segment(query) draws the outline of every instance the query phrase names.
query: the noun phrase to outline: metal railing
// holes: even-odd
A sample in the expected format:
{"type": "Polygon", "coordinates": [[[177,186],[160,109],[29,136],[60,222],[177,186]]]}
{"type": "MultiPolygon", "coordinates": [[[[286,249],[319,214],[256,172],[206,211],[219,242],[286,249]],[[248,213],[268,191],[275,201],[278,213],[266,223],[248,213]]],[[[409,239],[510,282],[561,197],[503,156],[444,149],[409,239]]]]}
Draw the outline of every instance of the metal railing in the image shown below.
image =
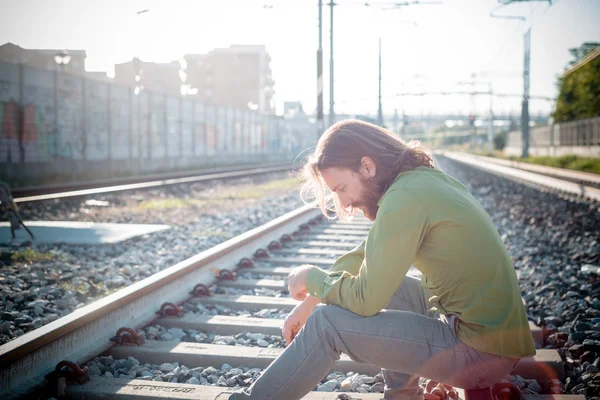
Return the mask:
{"type": "MultiPolygon", "coordinates": [[[[539,147],[566,146],[570,147],[581,146],[600,146],[600,117],[560,123],[547,126],[532,128],[530,135],[530,147],[539,147]]],[[[507,147],[521,148],[521,131],[515,131],[508,134],[507,147]]]]}

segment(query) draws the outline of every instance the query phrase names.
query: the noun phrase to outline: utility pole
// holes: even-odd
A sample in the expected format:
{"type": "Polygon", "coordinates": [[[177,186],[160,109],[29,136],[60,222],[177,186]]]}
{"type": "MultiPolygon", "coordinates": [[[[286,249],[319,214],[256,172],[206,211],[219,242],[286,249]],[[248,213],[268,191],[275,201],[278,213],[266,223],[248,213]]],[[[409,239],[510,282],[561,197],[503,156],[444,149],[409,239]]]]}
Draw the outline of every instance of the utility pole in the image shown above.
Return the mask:
{"type": "Polygon", "coordinates": [[[522,157],[524,158],[528,157],[529,153],[529,111],[528,103],[529,99],[530,79],[530,48],[531,44],[530,39],[531,30],[529,28],[525,34],[524,39],[524,65],[523,78],[524,88],[522,106],[521,122],[522,140],[522,157]]]}
{"type": "Polygon", "coordinates": [[[379,63],[378,68],[379,73],[378,84],[378,125],[382,127],[384,126],[382,106],[382,89],[381,85],[382,79],[382,63],[381,40],[381,36],[379,36],[379,54],[378,59],[379,63]]]}
{"type": "MultiPolygon", "coordinates": [[[[378,16],[379,20],[378,23],[380,31],[378,41],[378,120],[378,125],[382,127],[384,126],[384,122],[382,106],[382,49],[381,26],[382,22],[381,19],[381,11],[397,10],[404,6],[417,5],[422,5],[441,4],[441,1],[431,1],[425,2],[418,0],[398,2],[391,7],[378,9],[378,16]]],[[[398,23],[410,24],[416,27],[419,25],[413,21],[398,21],[398,23]]],[[[371,4],[367,2],[364,6],[371,7],[371,4]]]]}
{"type": "Polygon", "coordinates": [[[334,100],[334,69],[333,46],[333,32],[334,24],[333,26],[334,18],[334,14],[333,12],[335,4],[333,0],[330,0],[329,7],[330,5],[330,91],[329,122],[330,127],[335,123],[334,100]]]}
{"type": "Polygon", "coordinates": [[[323,119],[324,115],[323,110],[323,60],[322,37],[322,0],[319,0],[318,9],[318,24],[319,22],[318,31],[318,39],[317,62],[317,130],[318,128],[317,139],[323,132],[323,119]]]}
{"type": "Polygon", "coordinates": [[[492,86],[491,82],[487,84],[489,85],[489,91],[490,101],[489,105],[488,138],[488,152],[491,154],[493,150],[493,140],[495,135],[493,123],[493,95],[492,86]]]}
{"type": "MultiPolygon", "coordinates": [[[[528,157],[529,151],[529,132],[529,109],[528,105],[529,97],[530,61],[530,51],[531,43],[530,39],[531,31],[531,26],[529,26],[524,36],[524,67],[523,74],[524,88],[522,104],[521,122],[522,150],[522,158],[528,157]]],[[[527,18],[520,16],[494,15],[495,11],[503,7],[513,3],[521,3],[539,1],[548,2],[550,8],[553,4],[553,0],[508,0],[500,5],[490,12],[490,16],[496,18],[517,19],[526,22],[527,18]]]]}

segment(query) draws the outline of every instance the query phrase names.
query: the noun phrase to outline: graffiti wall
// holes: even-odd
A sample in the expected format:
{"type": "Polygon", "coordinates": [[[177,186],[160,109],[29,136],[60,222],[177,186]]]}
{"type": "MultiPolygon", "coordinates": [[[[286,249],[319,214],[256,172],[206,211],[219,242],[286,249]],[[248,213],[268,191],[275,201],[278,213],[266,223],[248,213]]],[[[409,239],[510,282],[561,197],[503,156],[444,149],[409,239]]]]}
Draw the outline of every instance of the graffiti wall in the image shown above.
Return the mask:
{"type": "Polygon", "coordinates": [[[19,119],[17,114],[19,109],[17,102],[19,98],[19,89],[17,84],[19,77],[19,70],[18,66],[13,66],[4,70],[0,70],[0,127],[2,131],[0,138],[0,162],[21,162],[23,154],[19,142],[18,134],[19,128],[18,123],[19,119]]]}
{"type": "Polygon", "coordinates": [[[63,73],[59,70],[43,70],[21,65],[0,62],[0,163],[27,163],[53,162],[58,160],[107,161],[113,160],[204,159],[217,155],[229,155],[260,154],[271,151],[277,151],[287,128],[278,117],[261,115],[257,112],[201,103],[190,98],[170,96],[122,86],[109,82],[63,73]]]}

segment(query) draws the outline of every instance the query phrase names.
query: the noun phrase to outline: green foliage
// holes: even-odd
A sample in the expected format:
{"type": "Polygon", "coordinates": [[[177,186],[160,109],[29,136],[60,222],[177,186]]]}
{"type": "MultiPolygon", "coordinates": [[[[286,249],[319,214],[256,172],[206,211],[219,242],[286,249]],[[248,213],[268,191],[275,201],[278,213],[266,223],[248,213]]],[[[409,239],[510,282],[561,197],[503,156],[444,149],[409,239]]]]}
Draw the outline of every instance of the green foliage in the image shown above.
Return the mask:
{"type": "Polygon", "coordinates": [[[11,260],[15,262],[22,262],[31,263],[35,262],[48,261],[52,260],[53,255],[49,253],[36,252],[29,247],[22,251],[17,251],[11,256],[11,260]]]}
{"type": "Polygon", "coordinates": [[[573,48],[569,49],[569,52],[573,58],[569,65],[573,65],[579,61],[587,55],[598,47],[600,47],[600,42],[584,42],[581,46],[577,48],[573,48]]]}
{"type": "Polygon", "coordinates": [[[574,155],[564,155],[566,156],[556,157],[545,156],[522,158],[513,156],[508,158],[513,160],[554,167],[600,174],[600,158],[595,158],[581,157],[574,155]]]}
{"type": "Polygon", "coordinates": [[[505,134],[503,133],[496,133],[493,139],[493,143],[495,151],[496,150],[503,150],[506,145],[506,141],[505,134]]]}
{"type": "Polygon", "coordinates": [[[600,116],[600,55],[568,75],[558,79],[559,94],[556,105],[556,109],[553,115],[556,122],[564,122],[600,116]]]}

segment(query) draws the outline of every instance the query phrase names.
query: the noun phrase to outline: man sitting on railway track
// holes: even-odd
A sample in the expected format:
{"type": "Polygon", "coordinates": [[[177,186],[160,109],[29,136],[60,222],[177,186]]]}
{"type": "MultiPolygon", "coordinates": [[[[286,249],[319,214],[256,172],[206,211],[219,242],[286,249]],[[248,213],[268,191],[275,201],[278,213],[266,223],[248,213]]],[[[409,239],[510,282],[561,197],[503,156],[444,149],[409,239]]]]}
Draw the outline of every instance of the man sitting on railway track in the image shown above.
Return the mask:
{"type": "Polygon", "coordinates": [[[418,376],[464,389],[474,389],[490,387],[511,372],[519,358],[536,354],[520,295],[517,278],[511,260],[493,223],[486,212],[462,184],[435,168],[431,155],[417,142],[405,142],[385,129],[361,121],[347,120],[334,125],[324,134],[304,167],[306,182],[304,189],[311,188],[325,215],[331,199],[339,217],[345,218],[360,209],[374,223],[365,242],[336,261],[329,272],[312,265],[296,267],[289,277],[289,292],[297,300],[303,300],[286,319],[282,332],[289,345],[249,389],[219,398],[240,399],[300,399],[317,385],[332,368],[343,352],[355,361],[381,366],[385,383],[384,399],[404,399],[422,396],[418,386],[418,376]],[[422,280],[406,274],[412,264],[422,273],[422,280]]]}

